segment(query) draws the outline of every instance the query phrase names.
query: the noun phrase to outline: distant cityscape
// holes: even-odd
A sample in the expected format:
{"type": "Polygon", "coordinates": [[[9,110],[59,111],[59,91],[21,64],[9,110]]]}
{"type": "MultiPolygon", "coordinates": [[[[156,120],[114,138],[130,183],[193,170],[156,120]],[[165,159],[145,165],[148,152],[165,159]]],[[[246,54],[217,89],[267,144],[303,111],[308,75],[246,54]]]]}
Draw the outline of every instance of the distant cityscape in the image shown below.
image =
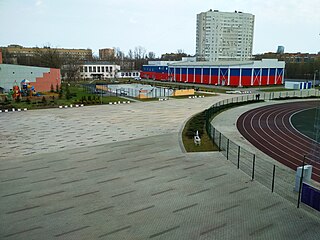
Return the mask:
{"type": "Polygon", "coordinates": [[[320,70],[320,53],[285,53],[285,46],[275,46],[275,52],[270,52],[253,55],[254,20],[255,15],[238,11],[230,12],[211,10],[197,14],[196,31],[196,54],[189,54],[180,49],[173,53],[164,53],[157,57],[154,52],[148,52],[143,46],[137,46],[126,54],[118,48],[99,48],[99,56],[93,55],[92,49],[77,49],[57,48],[49,46],[39,47],[27,47],[15,44],[0,47],[2,53],[1,64],[7,64],[2,66],[0,73],[1,78],[7,77],[6,89],[14,81],[21,81],[16,78],[19,66],[28,66],[60,69],[61,79],[72,81],[79,79],[106,79],[118,77],[147,78],[162,81],[168,81],[185,82],[216,85],[245,86],[283,84],[285,78],[296,79],[311,79],[318,78],[320,70]],[[4,76],[4,68],[9,65],[15,69],[14,74],[4,76]],[[267,62],[266,59],[275,59],[267,62]]]}

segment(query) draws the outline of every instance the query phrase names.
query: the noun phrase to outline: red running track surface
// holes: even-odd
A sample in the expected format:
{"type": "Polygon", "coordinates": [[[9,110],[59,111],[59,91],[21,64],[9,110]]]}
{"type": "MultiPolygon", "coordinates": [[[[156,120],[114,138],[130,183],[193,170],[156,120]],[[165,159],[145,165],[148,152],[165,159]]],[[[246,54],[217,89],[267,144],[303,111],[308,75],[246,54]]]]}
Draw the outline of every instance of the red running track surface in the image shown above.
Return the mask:
{"type": "Polygon", "coordinates": [[[296,171],[298,166],[302,166],[304,155],[308,158],[307,163],[313,165],[313,173],[311,178],[320,183],[320,162],[309,160],[309,157],[313,150],[315,142],[296,130],[291,124],[290,117],[299,111],[317,107],[319,105],[319,101],[306,101],[304,102],[297,102],[271,105],[250,110],[241,115],[237,121],[237,128],[244,137],[257,148],[274,159],[296,171]]]}

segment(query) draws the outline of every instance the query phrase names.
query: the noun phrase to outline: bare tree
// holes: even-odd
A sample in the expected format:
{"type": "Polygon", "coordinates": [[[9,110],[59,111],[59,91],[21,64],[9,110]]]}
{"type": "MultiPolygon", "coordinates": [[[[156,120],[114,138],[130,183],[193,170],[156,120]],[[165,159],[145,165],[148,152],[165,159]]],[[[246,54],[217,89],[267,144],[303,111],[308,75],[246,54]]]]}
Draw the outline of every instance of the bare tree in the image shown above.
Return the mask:
{"type": "Polygon", "coordinates": [[[156,57],[155,53],[151,51],[149,53],[148,51],[148,56],[147,56],[149,60],[151,59],[155,59],[156,57]]]}
{"type": "Polygon", "coordinates": [[[61,69],[62,75],[65,75],[69,81],[75,81],[80,78],[79,77],[80,70],[80,66],[82,63],[79,56],[71,55],[65,55],[64,58],[65,59],[64,64],[61,69]]]}
{"type": "Polygon", "coordinates": [[[58,52],[55,48],[51,48],[50,44],[46,46],[44,46],[43,49],[36,47],[36,51],[34,60],[37,66],[47,67],[56,68],[61,68],[64,62],[64,57],[58,53],[58,52]]]}
{"type": "Polygon", "coordinates": [[[140,46],[136,46],[138,47],[135,47],[134,52],[134,58],[137,59],[143,59],[146,53],[146,49],[140,46]]]}
{"type": "Polygon", "coordinates": [[[184,54],[184,50],[182,49],[177,49],[177,54],[184,54]]]}
{"type": "Polygon", "coordinates": [[[129,58],[127,59],[133,59],[133,51],[130,49],[129,49],[127,57],[129,58]]]}

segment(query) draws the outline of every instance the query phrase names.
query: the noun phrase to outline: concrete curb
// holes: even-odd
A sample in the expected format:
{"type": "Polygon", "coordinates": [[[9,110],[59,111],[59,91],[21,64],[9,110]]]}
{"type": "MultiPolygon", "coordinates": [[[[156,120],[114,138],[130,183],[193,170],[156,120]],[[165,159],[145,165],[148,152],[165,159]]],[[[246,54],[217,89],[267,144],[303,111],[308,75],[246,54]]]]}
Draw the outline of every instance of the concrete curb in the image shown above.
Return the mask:
{"type": "Polygon", "coordinates": [[[19,109],[12,108],[10,112],[10,109],[0,110],[0,113],[5,113],[14,112],[18,112],[27,111],[28,109],[27,108],[21,109],[17,108],[19,109]]]}

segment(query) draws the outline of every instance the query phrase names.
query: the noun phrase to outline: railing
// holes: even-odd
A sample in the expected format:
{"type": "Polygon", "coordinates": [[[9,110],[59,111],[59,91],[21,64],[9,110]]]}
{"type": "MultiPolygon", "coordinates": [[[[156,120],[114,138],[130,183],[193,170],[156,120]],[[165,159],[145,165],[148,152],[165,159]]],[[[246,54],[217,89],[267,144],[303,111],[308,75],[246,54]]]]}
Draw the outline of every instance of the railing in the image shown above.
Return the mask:
{"type": "MultiPolygon", "coordinates": [[[[221,112],[232,107],[238,106],[250,103],[254,103],[259,101],[257,95],[243,95],[245,96],[240,96],[218,102],[208,109],[206,111],[206,129],[209,136],[216,145],[227,160],[233,163],[236,167],[244,172],[251,177],[252,180],[255,180],[262,184],[273,192],[277,193],[286,199],[294,203],[298,203],[298,207],[300,202],[299,194],[293,191],[295,182],[295,171],[257,156],[253,153],[242,147],[235,142],[225,136],[214,127],[211,122],[214,117],[221,112]]],[[[273,100],[281,98],[294,97],[300,98],[307,97],[320,97],[319,90],[311,90],[280,92],[260,93],[260,100],[273,100]]]]}

